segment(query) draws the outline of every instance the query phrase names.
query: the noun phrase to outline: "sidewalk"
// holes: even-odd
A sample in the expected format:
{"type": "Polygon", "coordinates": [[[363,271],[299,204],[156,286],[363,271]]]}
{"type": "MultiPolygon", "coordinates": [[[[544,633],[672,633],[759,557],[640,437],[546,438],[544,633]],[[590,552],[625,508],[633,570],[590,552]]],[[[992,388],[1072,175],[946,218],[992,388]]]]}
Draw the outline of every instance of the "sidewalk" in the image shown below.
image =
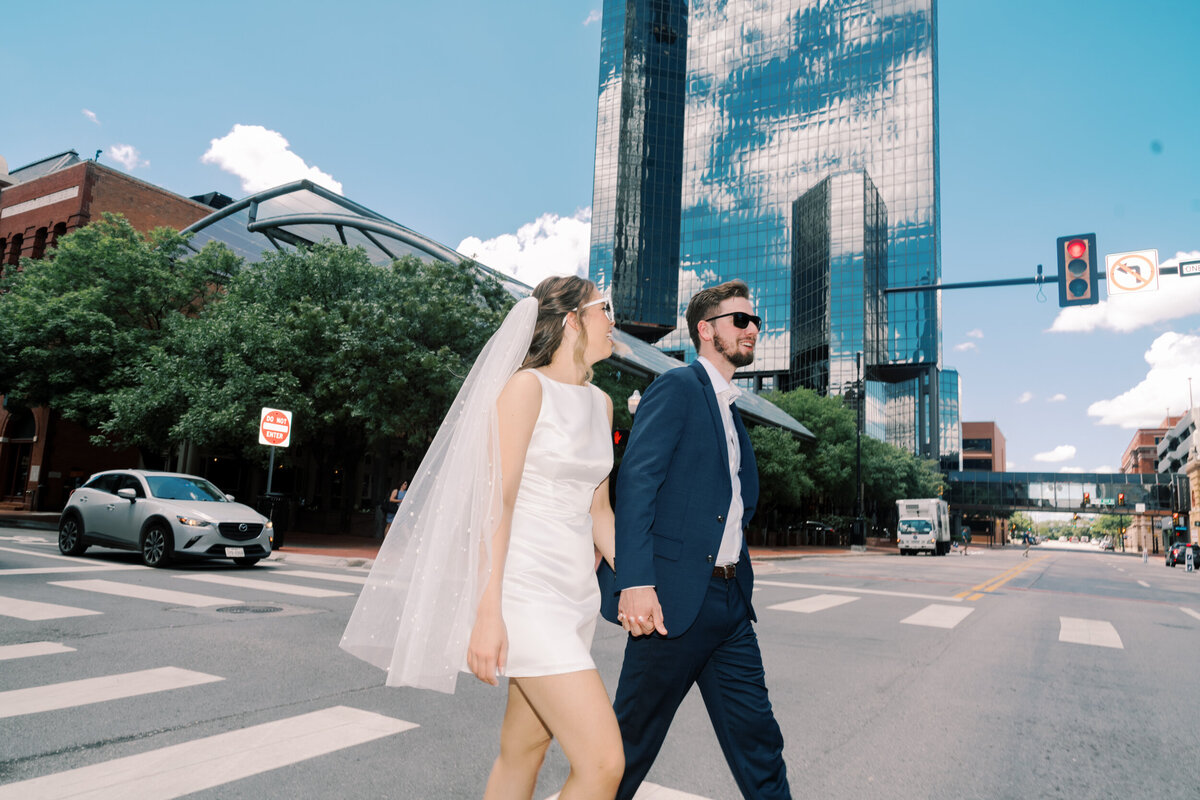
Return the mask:
{"type": "MultiPolygon", "coordinates": [[[[325,534],[288,531],[284,537],[284,546],[271,554],[270,559],[285,562],[318,564],[325,563],[335,566],[369,567],[377,555],[382,539],[338,534],[325,534]]],[[[824,557],[896,554],[896,548],[868,546],[865,552],[852,552],[849,548],[837,547],[798,546],[794,547],[750,547],[751,561],[766,561],[820,556],[824,557]]],[[[50,532],[57,531],[59,515],[55,513],[0,511],[0,526],[30,528],[50,532]]]]}

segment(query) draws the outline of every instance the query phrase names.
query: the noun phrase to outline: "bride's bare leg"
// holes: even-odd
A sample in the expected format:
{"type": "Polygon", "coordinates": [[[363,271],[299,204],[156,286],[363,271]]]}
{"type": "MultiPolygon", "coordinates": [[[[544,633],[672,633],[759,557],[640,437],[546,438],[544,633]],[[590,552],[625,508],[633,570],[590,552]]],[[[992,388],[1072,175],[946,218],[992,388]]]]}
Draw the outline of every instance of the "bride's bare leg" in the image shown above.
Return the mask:
{"type": "Polygon", "coordinates": [[[552,737],[549,731],[536,714],[514,679],[509,679],[508,700],[501,728],[500,754],[495,761],[485,791],[484,800],[529,800],[534,792],[537,775],[552,737]]]}
{"type": "Polygon", "coordinates": [[[570,773],[559,796],[561,800],[610,800],[614,797],[624,770],[624,759],[621,737],[609,697],[596,669],[572,673],[534,678],[519,678],[514,681],[543,726],[557,738],[570,764],[570,773]]]}

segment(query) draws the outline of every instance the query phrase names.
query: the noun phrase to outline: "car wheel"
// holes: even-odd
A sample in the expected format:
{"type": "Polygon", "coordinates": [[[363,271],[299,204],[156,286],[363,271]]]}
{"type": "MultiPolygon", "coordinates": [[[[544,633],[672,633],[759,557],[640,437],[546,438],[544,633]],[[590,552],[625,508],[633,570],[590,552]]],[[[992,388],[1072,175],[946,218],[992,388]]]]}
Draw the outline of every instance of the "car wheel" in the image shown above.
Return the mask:
{"type": "Polygon", "coordinates": [[[170,563],[172,555],[171,532],[161,524],[154,524],[145,531],[142,538],[141,550],[143,563],[147,566],[154,567],[163,567],[170,563]]]}
{"type": "Polygon", "coordinates": [[[61,553],[65,555],[76,556],[82,555],[88,547],[84,540],[82,525],[78,517],[73,514],[62,521],[59,531],[58,544],[61,553]]]}
{"type": "Polygon", "coordinates": [[[261,558],[255,557],[233,558],[235,564],[241,567],[251,567],[258,563],[261,558]]]}

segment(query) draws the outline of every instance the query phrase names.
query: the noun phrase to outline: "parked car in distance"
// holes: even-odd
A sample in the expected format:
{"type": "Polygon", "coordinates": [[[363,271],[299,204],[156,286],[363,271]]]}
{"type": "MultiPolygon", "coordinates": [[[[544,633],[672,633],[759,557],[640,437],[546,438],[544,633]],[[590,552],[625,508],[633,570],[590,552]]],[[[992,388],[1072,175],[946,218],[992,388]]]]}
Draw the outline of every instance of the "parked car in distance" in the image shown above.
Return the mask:
{"type": "Polygon", "coordinates": [[[1200,545],[1178,542],[1171,545],[1166,552],[1165,559],[1166,566],[1171,567],[1178,565],[1184,565],[1186,562],[1186,549],[1191,547],[1193,559],[1193,564],[1195,568],[1200,568],[1200,545]]]}
{"type": "Polygon", "coordinates": [[[231,559],[240,566],[251,566],[271,553],[272,522],[251,508],[235,501],[204,478],[185,474],[130,469],[106,471],[93,475],[84,485],[72,493],[60,517],[58,545],[63,555],[81,555],[92,545],[139,551],[146,566],[163,567],[177,559],[231,559]]]}

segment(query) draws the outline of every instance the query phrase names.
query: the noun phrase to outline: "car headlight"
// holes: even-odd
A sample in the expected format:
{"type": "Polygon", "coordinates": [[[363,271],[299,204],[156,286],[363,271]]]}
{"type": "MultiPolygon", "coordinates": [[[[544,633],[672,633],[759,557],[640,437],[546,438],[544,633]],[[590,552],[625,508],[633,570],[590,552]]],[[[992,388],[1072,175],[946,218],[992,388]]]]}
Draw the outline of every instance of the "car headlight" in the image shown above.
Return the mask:
{"type": "Polygon", "coordinates": [[[269,520],[265,523],[265,528],[268,529],[273,529],[273,522],[269,520]]]}
{"type": "Polygon", "coordinates": [[[208,521],[184,516],[181,515],[176,517],[180,523],[190,527],[201,527],[210,525],[208,521]]]}

